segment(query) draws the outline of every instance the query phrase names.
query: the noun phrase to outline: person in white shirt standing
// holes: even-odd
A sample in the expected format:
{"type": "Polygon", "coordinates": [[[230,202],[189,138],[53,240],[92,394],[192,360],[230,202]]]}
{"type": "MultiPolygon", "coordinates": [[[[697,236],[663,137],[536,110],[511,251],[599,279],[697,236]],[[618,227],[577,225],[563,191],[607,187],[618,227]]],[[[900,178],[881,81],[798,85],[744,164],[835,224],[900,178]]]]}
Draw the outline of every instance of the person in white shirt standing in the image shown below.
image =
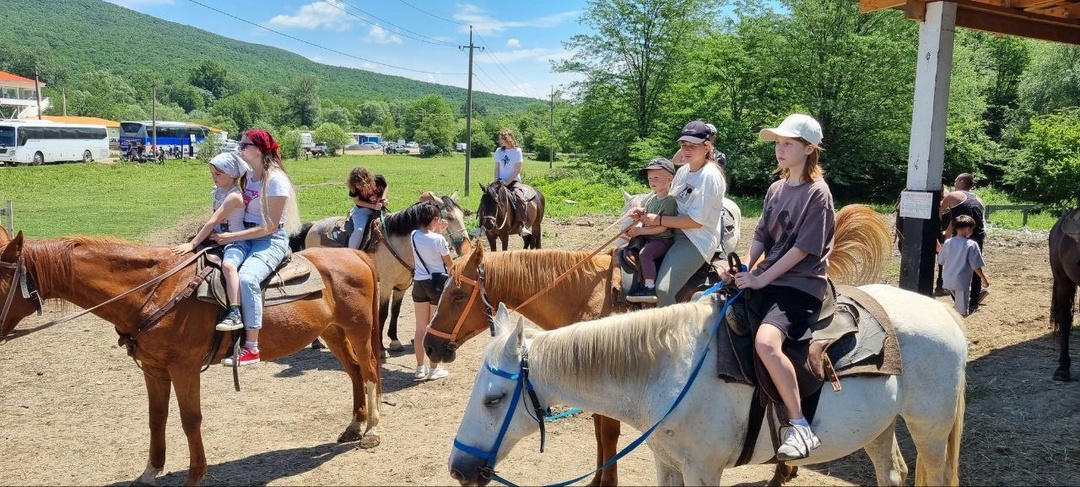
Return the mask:
{"type": "Polygon", "coordinates": [[[414,278],[412,294],[415,309],[416,327],[414,338],[414,352],[417,363],[414,380],[433,380],[447,377],[450,372],[434,361],[428,366],[424,364],[425,354],[423,344],[426,331],[437,306],[452,263],[448,243],[442,234],[446,229],[448,222],[441,218],[439,209],[435,204],[426,202],[415,205],[406,211],[418,211],[418,221],[423,222],[419,229],[413,231],[411,235],[414,263],[414,278]]]}

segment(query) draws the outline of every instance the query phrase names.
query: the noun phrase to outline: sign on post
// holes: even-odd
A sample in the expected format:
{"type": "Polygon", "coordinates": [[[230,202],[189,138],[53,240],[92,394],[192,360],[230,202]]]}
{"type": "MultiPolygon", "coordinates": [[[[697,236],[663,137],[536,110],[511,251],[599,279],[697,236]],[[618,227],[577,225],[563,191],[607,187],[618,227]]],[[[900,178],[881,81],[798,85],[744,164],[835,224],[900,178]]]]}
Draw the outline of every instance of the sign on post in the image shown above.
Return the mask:
{"type": "Polygon", "coordinates": [[[929,192],[919,191],[903,191],[901,195],[899,212],[901,217],[910,218],[931,219],[933,210],[933,194],[929,192]]]}

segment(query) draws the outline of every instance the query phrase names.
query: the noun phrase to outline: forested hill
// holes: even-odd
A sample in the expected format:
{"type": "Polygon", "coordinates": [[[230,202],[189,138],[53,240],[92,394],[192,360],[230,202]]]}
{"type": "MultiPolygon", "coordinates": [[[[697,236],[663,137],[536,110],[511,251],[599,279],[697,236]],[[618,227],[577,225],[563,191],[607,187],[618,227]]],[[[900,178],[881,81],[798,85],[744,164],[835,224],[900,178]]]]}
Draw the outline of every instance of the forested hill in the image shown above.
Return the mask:
{"type": "MultiPolygon", "coordinates": [[[[150,16],[100,0],[4,0],[0,32],[0,56],[32,57],[39,64],[42,79],[49,82],[66,77],[70,79],[92,71],[106,69],[120,75],[140,69],[156,70],[164,79],[186,80],[190,69],[208,58],[226,67],[230,77],[252,88],[269,88],[288,85],[296,75],[313,74],[320,79],[320,96],[330,99],[353,99],[376,98],[411,100],[429,94],[444,95],[455,108],[462,106],[467,98],[464,89],[354,69],[323,65],[282,49],[238,41],[199,29],[150,16]]],[[[536,99],[474,92],[474,100],[491,112],[502,113],[518,111],[536,99]]],[[[238,29],[252,28],[238,22],[238,29]]],[[[220,15],[208,10],[206,15],[220,15]]],[[[468,69],[463,61],[462,71],[468,69]]]]}

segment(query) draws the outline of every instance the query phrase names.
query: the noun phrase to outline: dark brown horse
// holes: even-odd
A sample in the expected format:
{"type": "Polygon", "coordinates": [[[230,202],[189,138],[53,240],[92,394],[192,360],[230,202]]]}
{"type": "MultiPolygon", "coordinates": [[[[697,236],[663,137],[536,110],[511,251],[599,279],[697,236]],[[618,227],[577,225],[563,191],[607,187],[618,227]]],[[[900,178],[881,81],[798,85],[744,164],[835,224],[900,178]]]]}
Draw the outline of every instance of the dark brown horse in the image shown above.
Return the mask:
{"type": "MultiPolygon", "coordinates": [[[[611,254],[594,255],[583,265],[573,267],[591,255],[589,251],[550,250],[498,252],[485,254],[482,245],[477,245],[470,256],[455,262],[452,277],[446,285],[424,340],[425,351],[432,361],[451,362],[456,358],[456,349],[467,340],[488,330],[493,311],[490,307],[502,303],[520,313],[541,328],[550,330],[628,310],[627,306],[614,301],[611,291],[612,285],[611,254]],[[539,292],[572,268],[572,273],[548,291],[531,300],[539,292]]],[[[879,278],[891,253],[890,233],[884,219],[867,205],[847,205],[837,213],[834,248],[830,255],[828,274],[837,282],[856,285],[874,282],[879,278]]],[[[597,442],[597,467],[615,455],[620,432],[620,422],[601,416],[594,416],[597,442]]],[[[596,474],[591,484],[617,485],[617,465],[613,465],[596,474]]]]}
{"type": "Polygon", "coordinates": [[[1053,278],[1053,285],[1050,314],[1060,348],[1059,365],[1053,375],[1054,380],[1065,381],[1071,380],[1069,342],[1073,320],[1077,285],[1080,285],[1080,244],[1077,240],[1077,234],[1080,229],[1080,208],[1062,216],[1051,229],[1049,236],[1049,260],[1053,278]]]}
{"type": "MultiPolygon", "coordinates": [[[[208,471],[201,428],[200,370],[205,362],[215,363],[231,352],[227,339],[211,347],[220,307],[193,297],[182,298],[188,284],[196,280],[195,264],[177,267],[189,261],[188,256],[174,256],[168,248],[147,247],[116,239],[78,237],[25,242],[21,232],[12,240],[4,232],[0,237],[0,335],[8,339],[19,322],[39,309],[40,301],[36,298],[68,301],[113,324],[121,340],[144,373],[149,405],[150,450],[146,469],[134,482],[152,485],[165,466],[166,430],[171,388],[176,394],[182,426],[187,438],[190,459],[186,485],[199,484],[208,471]],[[158,283],[139,288],[164,275],[158,283]],[[180,268],[176,274],[167,275],[173,268],[180,268]]],[[[365,254],[351,249],[310,249],[301,253],[319,270],[326,289],[294,302],[266,308],[260,346],[264,360],[273,360],[294,353],[321,336],[352,380],[352,418],[338,441],[359,441],[362,447],[377,446],[381,385],[377,351],[378,277],[373,263],[365,254]]]]}
{"type": "Polygon", "coordinates": [[[512,204],[510,200],[510,190],[502,181],[495,181],[486,186],[480,185],[483,191],[476,215],[489,243],[491,251],[496,251],[496,237],[501,241],[502,250],[507,250],[509,235],[522,232],[524,226],[531,231],[531,235],[523,235],[524,249],[541,249],[542,230],[541,225],[545,209],[545,198],[539,191],[520,182],[514,185],[524,189],[525,193],[535,193],[535,197],[530,198],[525,204],[526,214],[524,218],[515,218],[512,204]]]}

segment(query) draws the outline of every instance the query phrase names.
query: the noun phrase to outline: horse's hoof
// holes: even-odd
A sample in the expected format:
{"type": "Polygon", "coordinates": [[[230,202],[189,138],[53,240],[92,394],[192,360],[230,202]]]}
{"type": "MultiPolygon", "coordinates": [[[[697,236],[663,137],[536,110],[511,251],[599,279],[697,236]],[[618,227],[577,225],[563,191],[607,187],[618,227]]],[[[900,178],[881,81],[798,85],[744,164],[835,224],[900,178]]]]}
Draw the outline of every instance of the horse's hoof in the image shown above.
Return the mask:
{"type": "Polygon", "coordinates": [[[402,344],[399,340],[392,340],[390,343],[389,350],[392,352],[400,352],[404,350],[404,346],[402,344]]]}
{"type": "Polygon", "coordinates": [[[370,449],[379,446],[381,441],[379,436],[370,434],[360,439],[359,443],[357,447],[361,449],[370,449]]]}
{"type": "Polygon", "coordinates": [[[338,443],[345,443],[357,441],[362,439],[363,435],[358,431],[350,429],[348,429],[342,433],[337,440],[338,443]]]}
{"type": "Polygon", "coordinates": [[[1053,379],[1058,381],[1067,382],[1071,380],[1071,374],[1069,370],[1065,370],[1057,369],[1053,375],[1053,379]]]}

